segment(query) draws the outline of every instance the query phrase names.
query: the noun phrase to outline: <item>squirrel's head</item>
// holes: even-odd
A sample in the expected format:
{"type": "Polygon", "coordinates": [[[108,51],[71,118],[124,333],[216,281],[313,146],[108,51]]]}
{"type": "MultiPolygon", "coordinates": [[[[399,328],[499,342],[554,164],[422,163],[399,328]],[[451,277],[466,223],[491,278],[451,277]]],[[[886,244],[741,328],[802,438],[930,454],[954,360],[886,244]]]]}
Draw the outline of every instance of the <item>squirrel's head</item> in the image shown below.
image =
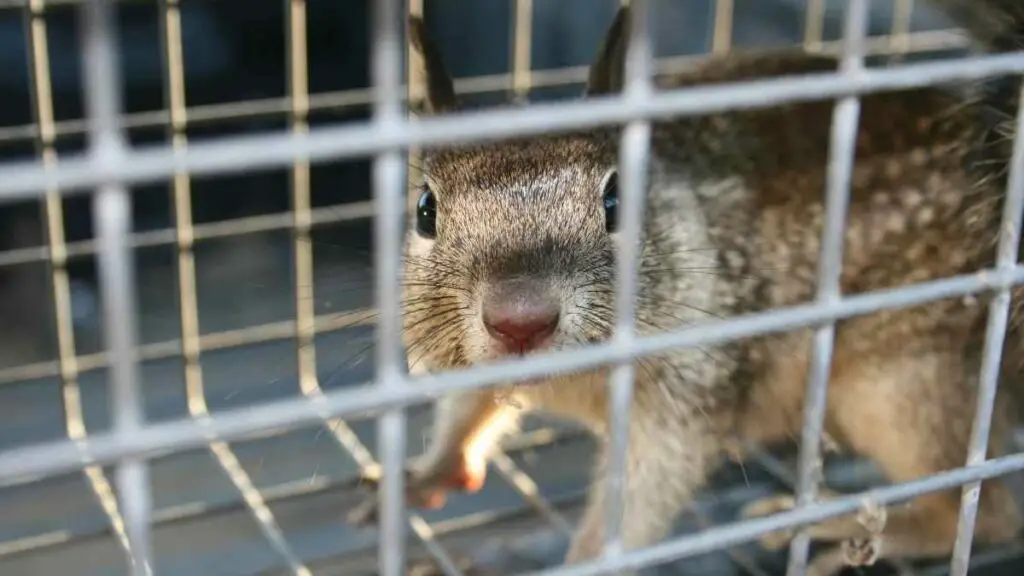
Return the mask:
{"type": "MultiPolygon", "coordinates": [[[[596,131],[573,135],[536,137],[495,143],[424,151],[422,161],[424,177],[409,223],[406,250],[404,306],[405,341],[411,371],[448,369],[504,357],[572,346],[607,339],[614,319],[614,278],[615,244],[620,241],[618,212],[617,131],[596,131]]],[[[414,18],[409,23],[410,40],[423,57],[426,79],[425,110],[432,115],[459,109],[452,82],[421,20],[414,18]]],[[[587,83],[587,96],[620,90],[627,12],[621,10],[608,34],[587,83]]]]}

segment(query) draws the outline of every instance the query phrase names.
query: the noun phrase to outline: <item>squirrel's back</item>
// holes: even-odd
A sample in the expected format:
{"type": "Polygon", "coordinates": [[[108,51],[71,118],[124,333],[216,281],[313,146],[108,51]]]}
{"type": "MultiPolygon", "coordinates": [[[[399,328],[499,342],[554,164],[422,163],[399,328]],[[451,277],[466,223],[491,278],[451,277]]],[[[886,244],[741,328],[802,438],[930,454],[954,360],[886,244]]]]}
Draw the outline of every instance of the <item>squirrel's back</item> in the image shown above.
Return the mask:
{"type": "MultiPolygon", "coordinates": [[[[1010,161],[1016,130],[1022,88],[1021,79],[1017,75],[989,79],[979,84],[974,104],[985,119],[990,129],[987,137],[981,144],[981,162],[986,163],[990,178],[996,186],[1007,188],[1010,168],[1010,161]]],[[[1024,4],[1018,0],[933,0],[934,4],[944,10],[984,51],[996,53],[1024,50],[1024,4]]],[[[1018,286],[1013,292],[1009,331],[1003,355],[1004,374],[1007,381],[1002,388],[1016,396],[1018,412],[1024,416],[1024,288],[1018,286]]],[[[1024,255],[1024,236],[1018,240],[1018,250],[1024,255]]]]}
{"type": "MultiPolygon", "coordinates": [[[[860,98],[840,280],[842,294],[846,296],[970,274],[995,264],[1021,84],[1017,78],[994,78],[970,86],[956,85],[867,94],[860,98]]],[[[734,314],[808,303],[814,296],[818,277],[835,101],[827,100],[685,118],[655,125],[654,152],[691,188],[700,202],[712,240],[736,292],[734,314]]],[[[954,298],[839,322],[834,361],[835,370],[883,362],[894,351],[941,346],[964,351],[972,370],[980,362],[988,297],[954,298]]],[[[669,86],[703,85],[833,71],[839,64],[834,58],[782,51],[774,56],[733,54],[708,61],[665,82],[669,86]]],[[[995,52],[1024,46],[1024,5],[996,0],[969,5],[957,0],[940,0],[955,18],[968,13],[967,29],[995,52]]],[[[1024,289],[1016,289],[1004,357],[1007,381],[1002,390],[1024,399],[1024,289]]],[[[789,353],[805,348],[806,336],[773,340],[752,355],[754,374],[799,374],[806,369],[806,355],[789,353]]],[[[773,403],[786,397],[796,412],[802,404],[803,378],[767,378],[763,380],[796,382],[792,390],[771,390],[773,403]]],[[[677,213],[649,211],[650,228],[670,227],[677,213]]],[[[969,429],[971,413],[968,409],[954,419],[969,429]]]]}
{"type": "MultiPolygon", "coordinates": [[[[984,108],[964,100],[963,95],[946,89],[930,87],[862,96],[856,137],[844,255],[843,291],[850,294],[946,277],[991,263],[1011,143],[998,131],[1005,125],[989,117],[984,108]]],[[[680,162],[701,197],[717,242],[737,252],[759,270],[745,270],[768,281],[767,289],[750,305],[756,308],[792,305],[812,297],[816,280],[834,103],[830,100],[798,103],[680,120],[657,127],[654,142],[660,157],[680,162]],[[722,179],[733,182],[738,192],[732,195],[719,193],[722,179]],[[706,183],[709,193],[699,193],[706,183]]],[[[835,59],[783,53],[774,58],[729,56],[672,80],[674,85],[734,82],[774,76],[818,73],[836,69],[835,59]]]]}

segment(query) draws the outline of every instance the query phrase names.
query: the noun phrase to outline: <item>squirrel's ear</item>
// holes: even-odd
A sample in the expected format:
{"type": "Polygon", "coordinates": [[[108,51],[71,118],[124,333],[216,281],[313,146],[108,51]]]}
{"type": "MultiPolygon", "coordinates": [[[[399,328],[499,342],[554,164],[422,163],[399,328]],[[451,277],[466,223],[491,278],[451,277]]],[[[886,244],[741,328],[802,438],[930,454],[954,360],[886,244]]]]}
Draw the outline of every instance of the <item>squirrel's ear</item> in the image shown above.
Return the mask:
{"type": "Polygon", "coordinates": [[[440,113],[457,109],[459,105],[455,93],[452,81],[446,70],[439,51],[427,31],[424,21],[420,17],[409,15],[408,20],[408,35],[413,48],[422,56],[423,60],[426,91],[426,112],[432,114],[440,113]]]}
{"type": "Polygon", "coordinates": [[[586,96],[616,93],[622,89],[625,63],[625,56],[628,44],[630,12],[628,6],[623,6],[618,11],[613,22],[605,36],[595,61],[591,66],[585,92],[586,96]]]}

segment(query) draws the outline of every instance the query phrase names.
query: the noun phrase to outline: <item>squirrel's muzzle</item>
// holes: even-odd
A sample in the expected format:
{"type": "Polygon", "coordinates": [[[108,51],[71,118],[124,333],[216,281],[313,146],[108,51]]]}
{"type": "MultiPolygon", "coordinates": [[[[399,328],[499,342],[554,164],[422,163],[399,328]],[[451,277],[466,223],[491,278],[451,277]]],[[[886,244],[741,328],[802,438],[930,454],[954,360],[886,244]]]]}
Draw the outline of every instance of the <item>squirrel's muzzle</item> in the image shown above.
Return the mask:
{"type": "Polygon", "coordinates": [[[483,300],[482,319],[488,333],[495,342],[508,354],[522,354],[544,346],[556,331],[560,316],[560,303],[550,289],[542,283],[534,280],[518,279],[497,282],[489,287],[483,300]]]}

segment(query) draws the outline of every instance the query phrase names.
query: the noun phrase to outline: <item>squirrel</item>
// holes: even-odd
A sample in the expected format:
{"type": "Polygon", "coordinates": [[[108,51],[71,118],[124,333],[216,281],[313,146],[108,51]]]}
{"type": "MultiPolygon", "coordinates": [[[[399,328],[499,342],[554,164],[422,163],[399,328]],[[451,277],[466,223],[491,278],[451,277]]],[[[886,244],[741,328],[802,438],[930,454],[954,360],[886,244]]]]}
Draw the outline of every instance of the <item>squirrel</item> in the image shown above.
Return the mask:
{"type": "MultiPolygon", "coordinates": [[[[618,214],[618,146],[621,126],[422,150],[423,183],[410,217],[404,254],[403,333],[410,374],[433,373],[608,340],[613,333],[616,244],[620,242],[618,214]]],[[[809,301],[815,296],[833,102],[818,100],[653,122],[636,307],[638,334],[645,335],[809,301]]],[[[1018,80],[992,80],[978,91],[931,87],[864,95],[861,104],[840,281],[842,294],[849,295],[966,274],[994,265],[1011,152],[1018,80]]],[[[622,544],[628,550],[662,540],[714,468],[738,445],[782,443],[800,435],[813,328],[806,328],[708,347],[672,350],[636,360],[623,493],[622,544]]],[[[874,461],[893,483],[964,466],[972,425],[989,296],[956,298],[841,320],[836,325],[824,430],[842,446],[874,461]]],[[[609,366],[460,393],[437,401],[431,444],[409,467],[407,488],[410,506],[441,507],[447,490],[478,490],[485,480],[488,453],[526,410],[571,417],[605,440],[608,436],[609,366]]],[[[808,575],[835,575],[850,559],[841,544],[875,536],[881,544],[869,560],[939,558],[950,554],[957,534],[959,489],[925,495],[886,510],[884,525],[872,527],[854,517],[838,517],[807,528],[812,541],[835,545],[812,557],[808,575]]],[[[794,51],[765,54],[715,56],[685,73],[658,80],[660,90],[837,70],[837,58],[794,51]]],[[[1024,36],[1024,10],[1005,0],[934,0],[962,20],[993,51],[1013,50],[1024,36]]],[[[989,457],[999,456],[1017,416],[1007,395],[1021,386],[1020,288],[1014,295],[999,398],[994,410],[989,457]]],[[[453,113],[461,107],[439,51],[419,17],[409,17],[408,30],[413,47],[424,57],[426,114],[453,113]]],[[[978,543],[1003,543],[1018,537],[1022,522],[1007,485],[992,479],[983,483],[975,531],[978,543]]],[[[608,31],[588,76],[584,98],[621,91],[630,10],[623,6],[608,31]]],[[[604,544],[605,475],[599,472],[565,559],[570,564],[598,558],[604,544]]],[[[790,495],[751,503],[744,516],[764,515],[793,506],[790,495]]],[[[765,546],[782,547],[790,534],[762,537],[765,546]]]]}

